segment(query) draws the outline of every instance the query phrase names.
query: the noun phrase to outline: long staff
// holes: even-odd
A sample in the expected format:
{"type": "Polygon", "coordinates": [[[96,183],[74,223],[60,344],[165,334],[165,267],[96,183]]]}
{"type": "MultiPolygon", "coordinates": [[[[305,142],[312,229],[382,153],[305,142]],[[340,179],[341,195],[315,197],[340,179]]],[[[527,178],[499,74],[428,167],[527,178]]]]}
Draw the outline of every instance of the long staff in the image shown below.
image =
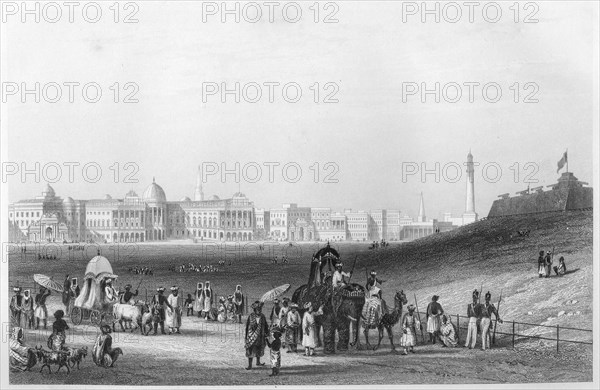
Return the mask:
{"type": "MultiPolygon", "coordinates": [[[[422,341],[424,341],[424,336],[422,327],[421,322],[420,311],[419,313],[417,298],[416,299],[416,294],[414,294],[416,309],[419,320],[420,328],[422,337],[422,341]]],[[[415,330],[416,332],[416,329],[415,330]]]]}
{"type": "Polygon", "coordinates": [[[497,321],[499,314],[500,305],[502,297],[502,289],[501,291],[500,298],[499,298],[497,310],[496,320],[495,320],[493,336],[492,337],[492,343],[495,344],[496,336],[497,321]]]}

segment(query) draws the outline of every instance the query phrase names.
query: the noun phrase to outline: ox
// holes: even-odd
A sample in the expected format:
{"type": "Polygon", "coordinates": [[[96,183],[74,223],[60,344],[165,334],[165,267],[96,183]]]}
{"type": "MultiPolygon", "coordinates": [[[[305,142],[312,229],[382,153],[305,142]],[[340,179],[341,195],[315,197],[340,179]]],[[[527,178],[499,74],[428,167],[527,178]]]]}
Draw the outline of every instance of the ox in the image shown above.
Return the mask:
{"type": "Polygon", "coordinates": [[[129,324],[131,328],[131,332],[135,331],[139,327],[142,334],[143,334],[142,321],[143,314],[149,311],[148,306],[145,302],[141,301],[137,301],[135,305],[116,303],[113,306],[113,311],[114,321],[112,326],[114,332],[115,328],[115,324],[118,322],[120,325],[123,332],[125,329],[123,322],[125,322],[129,324]],[[136,324],[133,328],[132,324],[136,324]]]}

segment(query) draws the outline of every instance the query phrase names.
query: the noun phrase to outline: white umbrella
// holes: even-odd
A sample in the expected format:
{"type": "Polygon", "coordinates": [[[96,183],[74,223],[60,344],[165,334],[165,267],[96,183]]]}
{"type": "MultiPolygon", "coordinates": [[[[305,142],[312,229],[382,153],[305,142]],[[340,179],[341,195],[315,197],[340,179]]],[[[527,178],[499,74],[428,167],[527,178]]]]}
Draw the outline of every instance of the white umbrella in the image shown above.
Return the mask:
{"type": "Polygon", "coordinates": [[[290,284],[285,284],[280,286],[279,286],[272,289],[265,293],[260,299],[261,302],[271,301],[277,298],[289,290],[290,286],[290,284]]]}
{"type": "Polygon", "coordinates": [[[63,293],[63,286],[59,283],[53,280],[52,278],[42,274],[34,274],[33,278],[35,282],[48,289],[54,290],[54,291],[63,293]]]}

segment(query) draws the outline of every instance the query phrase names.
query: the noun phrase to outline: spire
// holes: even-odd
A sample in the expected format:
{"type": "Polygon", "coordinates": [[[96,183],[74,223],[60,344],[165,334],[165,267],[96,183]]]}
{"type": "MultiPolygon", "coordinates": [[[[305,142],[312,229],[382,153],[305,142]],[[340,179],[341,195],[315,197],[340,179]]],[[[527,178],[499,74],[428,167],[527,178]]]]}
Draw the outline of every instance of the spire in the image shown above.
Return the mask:
{"type": "Polygon", "coordinates": [[[155,183],[155,177],[153,175],[153,183],[155,183]]]}
{"type": "Polygon", "coordinates": [[[425,222],[426,220],[425,212],[424,203],[423,193],[421,191],[420,197],[419,216],[418,214],[417,222],[425,222]]]}
{"type": "Polygon", "coordinates": [[[203,201],[204,199],[201,177],[200,168],[198,168],[197,178],[195,191],[194,196],[194,201],[203,201]]]}

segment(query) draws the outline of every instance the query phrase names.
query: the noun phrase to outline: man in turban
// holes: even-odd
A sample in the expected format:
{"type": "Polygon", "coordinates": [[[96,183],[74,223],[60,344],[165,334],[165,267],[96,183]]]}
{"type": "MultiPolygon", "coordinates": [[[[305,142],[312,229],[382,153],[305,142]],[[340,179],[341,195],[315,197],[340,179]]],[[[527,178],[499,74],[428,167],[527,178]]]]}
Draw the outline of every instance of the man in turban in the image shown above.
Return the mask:
{"type": "Polygon", "coordinates": [[[262,311],[263,302],[255,301],[251,306],[253,312],[248,316],[246,324],[245,339],[246,356],[248,359],[248,365],[247,370],[252,369],[252,359],[256,357],[256,365],[261,366],[265,364],[260,362],[260,358],[264,355],[265,344],[266,344],[265,340],[269,333],[267,320],[262,311]]]}

